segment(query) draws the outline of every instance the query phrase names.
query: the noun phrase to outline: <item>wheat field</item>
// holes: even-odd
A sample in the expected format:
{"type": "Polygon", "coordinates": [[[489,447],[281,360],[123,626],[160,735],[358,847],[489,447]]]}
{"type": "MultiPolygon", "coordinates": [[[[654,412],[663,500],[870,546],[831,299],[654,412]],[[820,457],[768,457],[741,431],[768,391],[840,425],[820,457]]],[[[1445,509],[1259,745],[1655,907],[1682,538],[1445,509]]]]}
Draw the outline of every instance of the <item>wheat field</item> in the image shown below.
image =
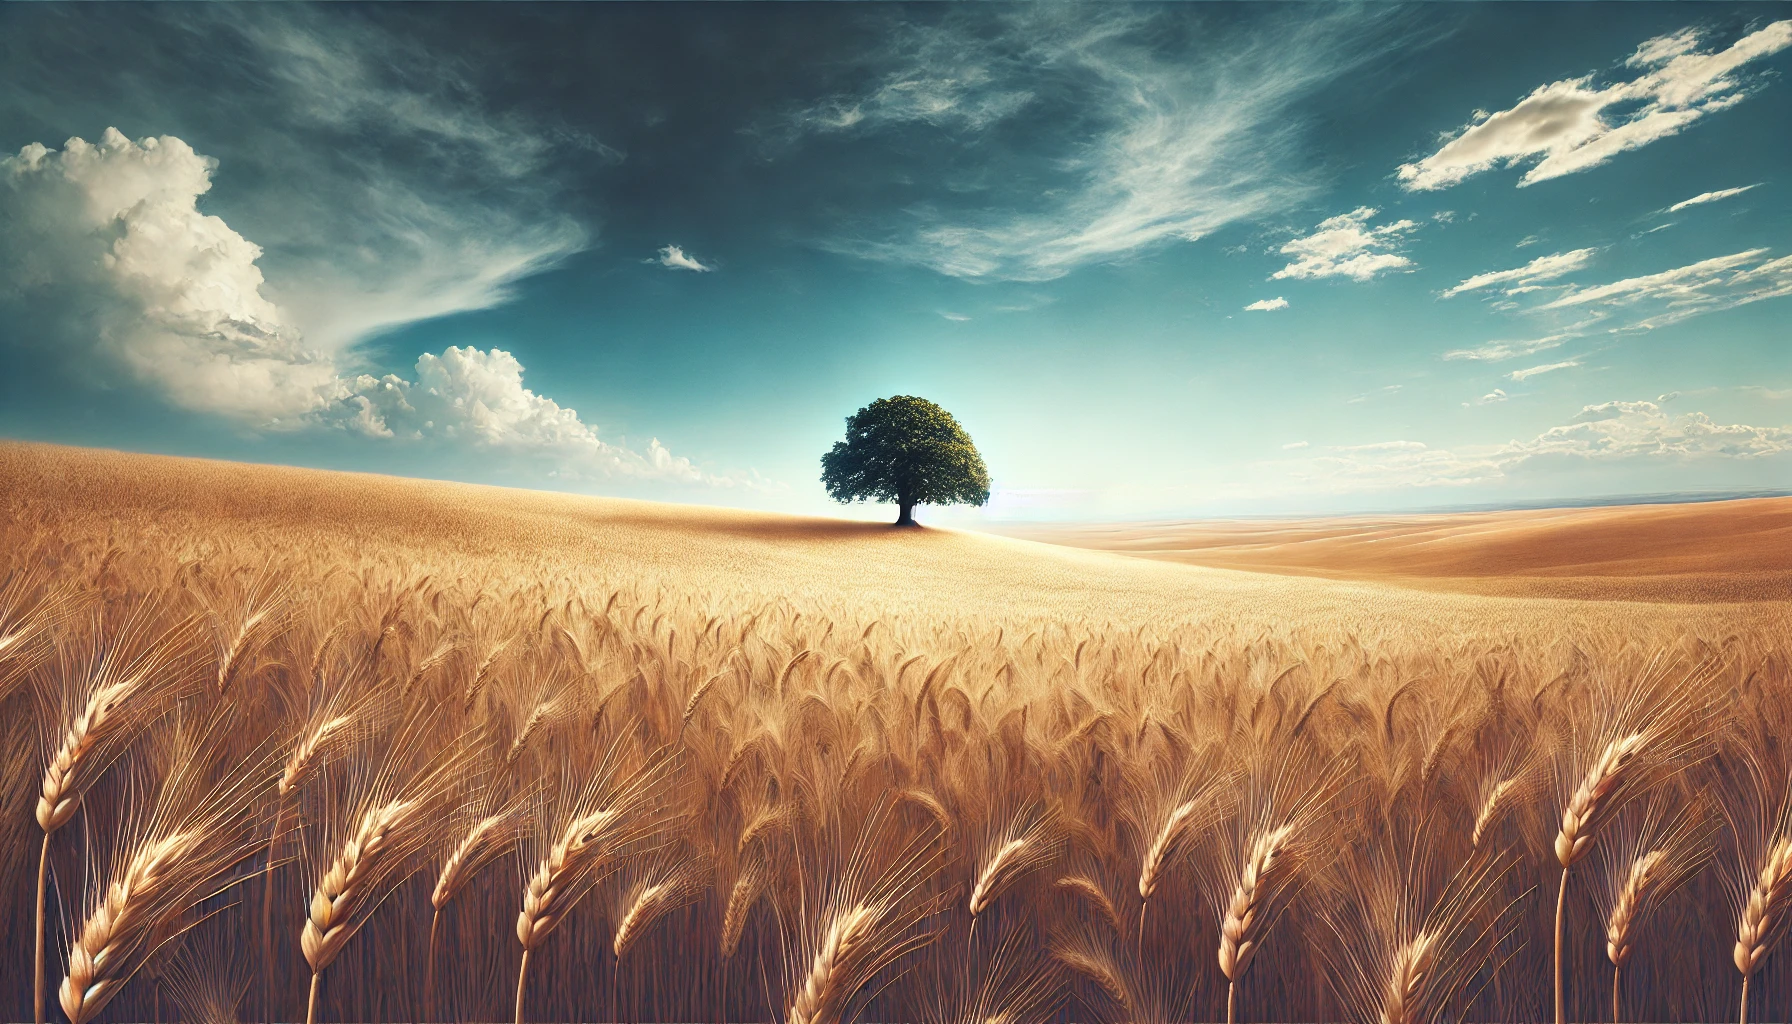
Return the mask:
{"type": "Polygon", "coordinates": [[[1792,956],[1774,956],[1792,901],[1792,614],[1783,600],[1688,603],[1496,597],[1175,564],[980,535],[19,444],[0,445],[0,692],[7,785],[0,793],[0,1010],[12,1019],[116,1020],[997,1022],[1786,1020],[1792,1007],[1792,956]]]}

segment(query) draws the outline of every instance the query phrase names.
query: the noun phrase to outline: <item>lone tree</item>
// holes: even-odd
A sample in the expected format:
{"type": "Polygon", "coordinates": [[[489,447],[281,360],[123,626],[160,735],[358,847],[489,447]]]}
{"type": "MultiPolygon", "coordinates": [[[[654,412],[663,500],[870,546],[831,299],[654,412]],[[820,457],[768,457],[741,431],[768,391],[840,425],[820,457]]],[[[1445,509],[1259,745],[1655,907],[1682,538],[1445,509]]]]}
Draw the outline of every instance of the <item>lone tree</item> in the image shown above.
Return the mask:
{"type": "Polygon", "coordinates": [[[916,504],[985,504],[989,497],[989,472],[967,433],[947,411],[923,398],[899,395],[875,401],[847,419],[847,436],[822,457],[822,479],[831,498],[843,503],[862,500],[895,501],[900,508],[897,526],[914,526],[913,509],[916,504]]]}

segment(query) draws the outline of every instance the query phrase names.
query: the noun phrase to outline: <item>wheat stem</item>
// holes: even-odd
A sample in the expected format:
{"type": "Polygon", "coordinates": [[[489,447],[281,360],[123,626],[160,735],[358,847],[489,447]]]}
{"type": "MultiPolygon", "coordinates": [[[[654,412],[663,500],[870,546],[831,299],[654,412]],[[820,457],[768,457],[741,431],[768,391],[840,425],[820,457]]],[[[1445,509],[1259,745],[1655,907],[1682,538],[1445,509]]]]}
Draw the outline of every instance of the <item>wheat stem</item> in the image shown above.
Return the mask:
{"type": "Polygon", "coordinates": [[[1556,903],[1554,927],[1554,999],[1556,1024],[1566,1024],[1563,965],[1562,953],[1563,941],[1565,898],[1570,867],[1563,866],[1556,903]]]}
{"type": "Polygon", "coordinates": [[[44,929],[47,859],[51,833],[46,832],[42,838],[36,884],[34,1002],[35,1024],[45,1024],[44,929]]]}
{"type": "Polygon", "coordinates": [[[531,952],[530,948],[524,947],[518,973],[515,1012],[515,1024],[524,1024],[524,1012],[527,975],[531,952]]]}
{"type": "Polygon", "coordinates": [[[432,914],[427,954],[425,988],[426,1005],[425,1009],[426,1019],[431,1022],[435,1022],[437,1009],[434,979],[436,967],[438,934],[441,912],[439,908],[434,908],[432,914]]]}

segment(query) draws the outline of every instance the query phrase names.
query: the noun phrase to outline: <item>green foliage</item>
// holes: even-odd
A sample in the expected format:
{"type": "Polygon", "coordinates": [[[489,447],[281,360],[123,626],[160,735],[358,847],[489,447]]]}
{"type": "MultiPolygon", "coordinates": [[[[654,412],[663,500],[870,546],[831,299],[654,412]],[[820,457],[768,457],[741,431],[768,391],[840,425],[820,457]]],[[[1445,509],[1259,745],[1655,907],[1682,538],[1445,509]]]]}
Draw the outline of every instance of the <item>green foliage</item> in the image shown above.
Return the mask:
{"type": "Polygon", "coordinates": [[[822,457],[822,480],[832,498],[843,503],[862,500],[894,501],[902,508],[898,523],[910,523],[912,507],[917,504],[985,504],[989,497],[989,472],[967,433],[949,413],[932,402],[914,396],[896,396],[875,401],[847,419],[847,436],[822,457]]]}

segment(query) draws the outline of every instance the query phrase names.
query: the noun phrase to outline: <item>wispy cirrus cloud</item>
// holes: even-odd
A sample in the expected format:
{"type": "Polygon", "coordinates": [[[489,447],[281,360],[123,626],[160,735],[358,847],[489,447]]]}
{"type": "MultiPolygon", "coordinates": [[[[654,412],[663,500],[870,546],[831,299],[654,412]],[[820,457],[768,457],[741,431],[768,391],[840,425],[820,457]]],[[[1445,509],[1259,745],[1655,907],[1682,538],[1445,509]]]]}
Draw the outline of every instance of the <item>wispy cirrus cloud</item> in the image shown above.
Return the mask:
{"type": "Polygon", "coordinates": [[[1705,192],[1674,204],[1668,208],[1668,213],[1677,212],[1689,207],[1719,201],[1745,193],[1760,186],[1760,182],[1752,185],[1705,192]]]}
{"type": "Polygon", "coordinates": [[[1792,256],[1769,258],[1770,249],[1758,248],[1710,258],[1655,273],[1626,278],[1600,285],[1573,288],[1537,308],[1541,310],[1581,308],[1605,315],[1621,311],[1634,314],[1633,328],[1646,329],[1662,326],[1703,314],[1792,294],[1792,256]]]}
{"type": "Polygon", "coordinates": [[[1624,65],[1641,72],[1632,79],[1601,86],[1594,74],[1552,82],[1537,88],[1514,106],[1490,114],[1482,110],[1430,155],[1399,167],[1397,177],[1408,190],[1434,190],[1451,186],[1492,168],[1530,165],[1519,181],[1520,187],[1601,166],[1620,153],[1678,134],[1703,117],[1732,107],[1746,99],[1750,82],[1742,73],[1748,64],[1792,46],[1792,19],[1771,23],[1718,50],[1701,51],[1701,32],[1693,27],[1643,42],[1624,65]]]}
{"type": "Polygon", "coordinates": [[[962,203],[950,182],[938,197],[913,203],[896,218],[822,241],[825,248],[865,258],[919,265],[953,277],[1043,282],[1090,264],[1126,259],[1162,245],[1200,238],[1227,225],[1285,210],[1315,194],[1315,184],[1300,173],[1292,105],[1375,51],[1362,26],[1376,21],[1353,11],[1247,27],[1212,25],[1198,48],[1159,11],[1146,8],[1070,8],[1005,10],[992,21],[984,10],[957,12],[938,22],[904,25],[880,59],[890,67],[864,93],[831,97],[791,118],[797,134],[866,133],[921,123],[952,134],[936,145],[977,147],[976,204],[962,203]],[[1025,135],[1025,173],[1045,179],[1012,191],[989,184],[1019,135],[1025,135]],[[1001,129],[1035,109],[1034,96],[1052,95],[1054,115],[1032,132],[1003,134],[1001,129]]]}
{"type": "Polygon", "coordinates": [[[1498,361],[1530,355],[1560,347],[1570,341],[1582,336],[1583,324],[1564,330],[1531,338],[1509,339],[1490,341],[1474,347],[1447,351],[1442,358],[1449,360],[1498,361]]]}
{"type": "Polygon", "coordinates": [[[1271,275],[1271,279],[1307,279],[1339,276],[1365,282],[1380,273],[1410,268],[1413,264],[1409,258],[1394,251],[1419,225],[1414,221],[1403,219],[1375,226],[1369,224],[1379,211],[1370,207],[1360,207],[1352,211],[1322,220],[1311,234],[1291,240],[1280,248],[1279,252],[1292,258],[1290,263],[1271,275]]]}
{"type": "Polygon", "coordinates": [[[1510,372],[1506,377],[1518,383],[1540,375],[1564,369],[1575,368],[1583,365],[1579,359],[1571,359],[1552,363],[1543,364],[1510,372]]]}
{"type": "Polygon", "coordinates": [[[1684,462],[1745,461],[1792,456],[1792,426],[1775,427],[1719,423],[1703,412],[1669,415],[1658,401],[1613,401],[1584,406],[1575,416],[1530,438],[1479,447],[1436,448],[1410,440],[1330,447],[1322,454],[1276,464],[1303,488],[1340,493],[1432,487],[1457,487],[1498,482],[1530,466],[1558,460],[1580,465],[1613,464],[1650,460],[1684,462]]]}
{"type": "Polygon", "coordinates": [[[1595,248],[1583,248],[1562,253],[1536,258],[1522,267],[1473,275],[1441,293],[1441,297],[1448,298],[1470,291],[1505,284],[1512,284],[1522,289],[1533,290],[1537,282],[1552,280],[1583,268],[1597,252],[1595,248]]]}

